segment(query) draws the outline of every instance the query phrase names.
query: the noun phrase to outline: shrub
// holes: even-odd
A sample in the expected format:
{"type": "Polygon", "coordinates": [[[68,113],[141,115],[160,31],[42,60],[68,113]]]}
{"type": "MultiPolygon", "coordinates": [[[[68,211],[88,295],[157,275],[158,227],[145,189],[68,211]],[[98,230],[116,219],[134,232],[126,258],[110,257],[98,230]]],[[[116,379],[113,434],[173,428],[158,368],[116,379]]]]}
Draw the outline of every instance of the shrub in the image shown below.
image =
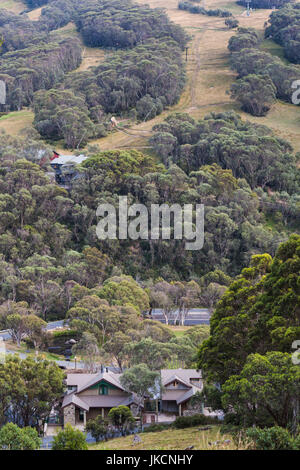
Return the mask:
{"type": "Polygon", "coordinates": [[[120,406],[112,408],[110,410],[108,414],[108,418],[112,425],[116,427],[121,433],[123,435],[125,435],[128,430],[133,426],[134,422],[135,422],[134,417],[131,411],[127,406],[121,405],[120,406]]]}
{"type": "Polygon", "coordinates": [[[219,423],[219,422],[218,418],[215,418],[201,414],[196,414],[198,415],[189,416],[177,417],[173,425],[175,428],[180,429],[197,426],[198,425],[215,424],[219,423]]]}
{"type": "Polygon", "coordinates": [[[75,337],[76,339],[78,336],[78,331],[70,329],[71,330],[63,330],[53,331],[52,335],[54,339],[59,338],[67,339],[69,338],[71,339],[75,337]]]}
{"type": "Polygon", "coordinates": [[[235,435],[239,433],[240,431],[240,427],[233,424],[222,424],[220,430],[220,432],[222,435],[227,434],[235,435]]]}
{"type": "Polygon", "coordinates": [[[294,450],[300,450],[300,434],[299,434],[295,437],[294,442],[294,447],[293,445],[294,450]]]}
{"type": "Polygon", "coordinates": [[[160,432],[168,429],[172,426],[169,424],[164,424],[154,423],[149,426],[144,428],[144,432],[160,432]]]}
{"type": "Polygon", "coordinates": [[[92,436],[96,441],[97,442],[103,439],[107,440],[107,437],[109,428],[108,421],[101,417],[101,414],[94,419],[89,420],[86,425],[86,431],[91,433],[92,436]]]}
{"type": "Polygon", "coordinates": [[[188,11],[193,14],[200,14],[209,16],[228,17],[232,16],[232,13],[227,10],[223,10],[219,9],[211,10],[213,9],[207,10],[200,6],[195,5],[192,3],[188,1],[180,1],[178,5],[178,9],[188,11]]]}
{"type": "Polygon", "coordinates": [[[256,450],[290,450],[294,449],[294,441],[288,430],[281,427],[276,426],[274,427],[262,429],[258,428],[249,428],[246,432],[246,437],[253,441],[254,446],[256,450]]]}
{"type": "Polygon", "coordinates": [[[54,438],[52,446],[52,450],[87,450],[88,448],[86,441],[86,435],[79,430],[75,429],[68,423],[65,427],[65,429],[59,432],[54,438]]]}
{"type": "Polygon", "coordinates": [[[233,29],[238,27],[239,23],[239,21],[235,19],[230,18],[226,18],[225,20],[225,24],[229,29],[233,29]]]}
{"type": "Polygon", "coordinates": [[[19,428],[16,424],[8,423],[2,427],[0,431],[0,450],[36,450],[40,448],[41,442],[38,436],[36,429],[28,427],[23,428],[19,428]]]}

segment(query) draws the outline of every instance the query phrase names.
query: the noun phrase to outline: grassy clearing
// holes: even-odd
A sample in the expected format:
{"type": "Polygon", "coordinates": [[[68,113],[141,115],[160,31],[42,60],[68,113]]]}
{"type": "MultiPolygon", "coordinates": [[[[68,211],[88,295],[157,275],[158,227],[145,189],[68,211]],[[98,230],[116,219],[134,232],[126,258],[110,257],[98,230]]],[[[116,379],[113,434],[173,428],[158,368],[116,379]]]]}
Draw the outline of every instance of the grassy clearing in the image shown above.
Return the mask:
{"type": "Polygon", "coordinates": [[[63,27],[58,29],[51,32],[52,36],[52,40],[58,39],[57,38],[57,36],[60,36],[60,38],[65,37],[63,36],[68,37],[72,36],[77,38],[80,40],[81,38],[78,32],[77,32],[75,24],[73,22],[69,22],[68,24],[63,27]]]}
{"type": "Polygon", "coordinates": [[[276,135],[290,142],[296,152],[300,152],[300,116],[299,107],[280,101],[278,101],[268,114],[267,116],[258,118],[239,111],[243,119],[265,125],[273,129],[276,135]]]}
{"type": "Polygon", "coordinates": [[[104,50],[98,48],[84,47],[82,57],[82,62],[78,70],[76,71],[85,71],[90,67],[98,66],[105,58],[106,54],[104,50]]]}
{"type": "Polygon", "coordinates": [[[113,439],[107,442],[89,445],[89,450],[172,450],[183,450],[192,445],[194,446],[194,450],[212,450],[219,449],[236,450],[236,446],[234,444],[230,435],[221,435],[220,433],[219,426],[213,426],[210,430],[204,431],[199,431],[199,427],[178,430],[173,429],[152,433],[141,433],[140,436],[142,442],[136,445],[133,445],[133,436],[129,436],[113,439]],[[231,444],[209,445],[209,442],[213,443],[217,441],[223,441],[225,440],[230,440],[231,444]]]}
{"type": "Polygon", "coordinates": [[[41,8],[38,8],[29,12],[28,14],[28,18],[29,17],[31,21],[35,21],[39,20],[40,16],[41,16],[41,12],[43,7],[39,7],[41,8]]]}
{"type": "Polygon", "coordinates": [[[25,10],[26,7],[25,6],[22,1],[16,0],[1,0],[1,4],[0,7],[11,11],[17,14],[25,10]]]}
{"type": "Polygon", "coordinates": [[[271,40],[267,39],[264,39],[261,44],[260,49],[272,55],[280,58],[284,63],[289,64],[289,61],[285,58],[284,54],[284,50],[283,47],[271,40]]]}
{"type": "Polygon", "coordinates": [[[25,128],[31,126],[34,118],[34,113],[26,108],[25,110],[14,112],[12,112],[7,115],[2,116],[0,119],[0,130],[4,130],[7,133],[11,135],[17,135],[25,128]]]}

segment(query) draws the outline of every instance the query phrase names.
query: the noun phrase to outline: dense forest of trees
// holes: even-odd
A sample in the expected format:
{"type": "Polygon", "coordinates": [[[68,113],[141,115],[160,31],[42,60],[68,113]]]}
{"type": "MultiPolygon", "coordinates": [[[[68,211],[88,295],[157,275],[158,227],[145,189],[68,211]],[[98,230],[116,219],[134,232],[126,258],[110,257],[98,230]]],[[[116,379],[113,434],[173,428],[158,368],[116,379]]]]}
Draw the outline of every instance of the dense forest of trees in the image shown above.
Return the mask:
{"type": "Polygon", "coordinates": [[[288,142],[275,137],[267,127],[243,121],[236,113],[211,114],[203,120],[197,121],[187,115],[170,115],[162,124],[156,125],[153,130],[157,132],[151,138],[154,148],[160,155],[165,157],[166,162],[170,155],[173,162],[179,166],[185,172],[196,177],[198,172],[202,165],[209,165],[216,164],[225,169],[231,170],[235,178],[242,178],[246,180],[251,188],[260,187],[264,188],[268,187],[275,191],[286,191],[290,193],[296,193],[299,188],[300,174],[296,165],[297,159],[292,153],[292,149],[288,142]]]}
{"type": "Polygon", "coordinates": [[[140,5],[134,4],[129,0],[87,0],[82,6],[82,2],[75,0],[76,10],[76,24],[78,29],[81,33],[86,44],[90,46],[105,47],[114,47],[119,48],[132,47],[149,39],[158,38],[172,38],[179,44],[184,44],[186,38],[183,29],[171,22],[166,14],[160,9],[152,9],[146,5],[140,5]],[[89,14],[93,11],[93,15],[89,14]]]}
{"type": "MultiPolygon", "coordinates": [[[[19,137],[0,134],[0,329],[8,329],[14,343],[20,346],[22,341],[36,350],[46,350],[56,339],[65,344],[70,337],[77,338],[71,352],[79,355],[88,371],[95,372],[95,363],[114,363],[122,370],[133,367],[154,374],[162,368],[201,368],[206,384],[199,398],[208,406],[226,412],[225,423],[240,427],[253,426],[252,433],[259,432],[259,427],[279,426],[297,432],[299,421],[300,369],[290,359],[291,344],[300,337],[299,308],[300,236],[292,233],[300,231],[300,179],[299,156],[288,142],[278,137],[266,126],[244,121],[234,112],[212,113],[199,121],[184,113],[171,114],[153,128],[149,141],[150,153],[131,149],[102,151],[96,146],[86,148],[87,159],[77,167],[77,176],[67,190],[56,184],[49,164],[51,149],[40,137],[51,140],[63,139],[67,147],[74,149],[86,145],[90,138],[106,135],[109,118],[114,114],[145,122],[178,102],[185,80],[182,52],[188,39],[183,29],[170,22],[164,11],[134,4],[128,0],[25,0],[28,8],[43,7],[40,19],[32,23],[26,14],[15,15],[0,9],[0,37],[5,37],[1,52],[0,79],[7,83],[8,104],[4,111],[17,110],[30,105],[35,112],[34,126],[19,137]],[[96,210],[100,203],[108,203],[118,208],[120,196],[126,195],[130,204],[139,203],[150,209],[151,204],[205,204],[204,249],[191,252],[186,250],[185,240],[145,239],[98,239],[96,231],[98,220],[96,210]],[[183,325],[189,308],[206,306],[212,314],[211,326],[195,326],[177,337],[167,325],[172,322],[183,325]],[[108,48],[106,58],[101,64],[82,72],[75,71],[81,62],[81,44],[108,48]],[[51,319],[68,319],[70,329],[49,334],[44,328],[51,319]],[[71,21],[75,24],[80,39],[55,31],[71,21]],[[157,323],[145,314],[153,308],[160,308],[167,326],[157,323]]],[[[229,44],[231,65],[239,75],[230,92],[246,111],[258,116],[265,115],[277,98],[291,101],[291,82],[299,78],[299,68],[260,50],[260,39],[256,30],[240,28],[229,44]]],[[[20,426],[41,424],[63,392],[62,374],[58,367],[41,359],[10,357],[0,365],[0,426],[12,418],[20,426]]],[[[271,6],[283,7],[272,15],[266,34],[284,47],[286,58],[299,64],[299,9],[297,5],[285,7],[283,0],[275,0],[271,6]]],[[[199,5],[184,1],[181,8],[203,13],[199,5]]],[[[254,0],[252,7],[271,7],[269,0],[254,0]]],[[[203,14],[225,16],[222,11],[205,10],[203,14]]]]}
{"type": "Polygon", "coordinates": [[[79,41],[70,38],[66,38],[57,42],[39,43],[26,48],[8,52],[1,57],[0,72],[0,79],[5,81],[7,85],[7,104],[2,106],[3,110],[19,110],[26,106],[32,106],[33,100],[34,92],[41,89],[48,89],[60,82],[66,73],[78,67],[81,62],[81,47],[79,41]]]}
{"type": "Polygon", "coordinates": [[[77,0],[55,0],[47,2],[38,21],[31,22],[26,15],[14,15],[1,9],[0,24],[0,33],[4,39],[0,72],[0,78],[7,83],[8,95],[7,104],[2,106],[2,111],[19,110],[24,106],[33,105],[35,113],[35,126],[42,136],[49,139],[64,139],[66,146],[70,148],[81,147],[92,137],[98,137],[105,134],[105,121],[109,121],[109,115],[133,112],[132,116],[140,120],[147,120],[162,112],[165,107],[175,104],[179,98],[185,82],[184,66],[181,57],[187,38],[183,29],[171,22],[162,10],[133,4],[130,0],[126,1],[89,0],[83,4],[77,0]],[[114,49],[107,60],[97,68],[67,76],[66,73],[76,69],[81,61],[81,47],[79,41],[73,37],[60,36],[50,32],[62,27],[70,21],[74,21],[83,41],[88,46],[114,49]]]}
{"type": "MultiPolygon", "coordinates": [[[[74,283],[92,288],[100,284],[109,276],[124,273],[144,282],[155,282],[160,276],[168,282],[177,280],[187,282],[194,280],[200,285],[204,278],[217,270],[224,276],[234,276],[249,260],[252,254],[266,252],[274,254],[278,243],[285,239],[287,230],[298,230],[299,212],[299,171],[296,167],[296,159],[289,144],[273,136],[267,128],[244,122],[233,113],[208,116],[204,121],[195,121],[187,115],[172,115],[162,124],[156,127],[152,142],[155,149],[166,165],[137,151],[108,151],[95,154],[83,163],[80,170],[82,177],[74,182],[70,192],[52,183],[35,162],[51,153],[45,145],[32,140],[2,136],[0,148],[1,167],[0,190],[1,194],[0,233],[2,297],[37,305],[43,318],[64,315],[70,300],[70,289],[74,283]],[[205,204],[205,244],[202,250],[192,253],[184,250],[184,240],[114,240],[100,241],[96,235],[96,208],[101,200],[118,206],[118,196],[127,194],[130,202],[139,202],[149,206],[153,203],[205,204]],[[277,228],[267,226],[270,219],[277,228]]],[[[208,281],[222,285],[227,284],[222,277],[213,275],[208,281]]]]}
{"type": "Polygon", "coordinates": [[[118,115],[132,111],[132,117],[141,120],[150,119],[161,113],[165,107],[175,104],[179,98],[185,82],[185,76],[180,47],[171,39],[163,41],[153,40],[130,50],[117,52],[112,55],[99,66],[85,72],[74,73],[67,75],[61,86],[54,90],[41,91],[35,95],[34,104],[36,128],[44,138],[59,139],[64,138],[67,146],[73,148],[85,144],[89,137],[103,135],[104,129],[103,124],[109,120],[107,115],[111,113],[118,115]],[[65,123],[66,114],[68,123],[67,127],[61,125],[61,117],[65,123]]]}
{"type": "Polygon", "coordinates": [[[180,1],[177,7],[181,10],[185,10],[191,12],[189,13],[197,14],[201,14],[209,16],[228,17],[232,16],[232,13],[227,10],[217,9],[205,9],[204,7],[196,5],[193,3],[189,1],[180,1]]]}
{"type": "Polygon", "coordinates": [[[199,364],[208,380],[220,383],[220,392],[207,388],[207,392],[216,407],[222,407],[228,413],[227,422],[243,426],[275,426],[288,427],[296,433],[299,422],[299,393],[300,381],[299,366],[291,361],[292,342],[299,339],[299,293],[300,235],[293,235],[288,241],[280,246],[274,258],[266,254],[253,256],[250,264],[234,281],[221,299],[211,320],[211,337],[202,344],[199,354],[199,364]]]}
{"type": "Polygon", "coordinates": [[[0,33],[4,40],[0,51],[0,55],[9,51],[26,48],[30,44],[38,43],[43,40],[46,41],[46,36],[39,27],[39,23],[35,24],[28,19],[27,15],[17,15],[4,9],[0,9],[0,33]]]}
{"type": "Polygon", "coordinates": [[[283,46],[285,55],[290,62],[298,64],[300,63],[300,7],[299,3],[294,5],[289,5],[275,12],[270,15],[270,25],[266,30],[266,37],[269,37],[283,46]]]}
{"type": "Polygon", "coordinates": [[[24,2],[30,9],[34,9],[43,6],[49,2],[49,0],[24,0],[24,2]]]}
{"type": "Polygon", "coordinates": [[[270,108],[274,102],[275,97],[291,103],[292,97],[292,83],[298,79],[300,70],[299,66],[285,64],[281,59],[259,49],[260,42],[256,31],[252,29],[239,28],[237,34],[230,39],[228,46],[231,53],[231,66],[238,74],[238,80],[232,87],[232,97],[237,99],[241,102],[243,109],[255,115],[264,115],[270,108]]]}

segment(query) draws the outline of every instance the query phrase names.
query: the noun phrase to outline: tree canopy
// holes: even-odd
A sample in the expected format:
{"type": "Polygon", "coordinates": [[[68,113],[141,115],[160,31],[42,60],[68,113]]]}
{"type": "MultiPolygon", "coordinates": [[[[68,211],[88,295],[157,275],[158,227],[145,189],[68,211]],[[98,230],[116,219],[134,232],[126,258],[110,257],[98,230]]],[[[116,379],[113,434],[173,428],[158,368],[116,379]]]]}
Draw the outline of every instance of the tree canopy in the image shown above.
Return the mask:
{"type": "Polygon", "coordinates": [[[266,37],[270,37],[281,45],[283,46],[285,55],[290,62],[298,64],[300,63],[300,8],[299,4],[291,5],[293,4],[289,4],[277,11],[271,13],[269,22],[271,23],[266,30],[266,37]]]}
{"type": "Polygon", "coordinates": [[[230,286],[220,301],[211,319],[211,337],[204,341],[200,349],[199,358],[199,365],[210,380],[216,381],[222,384],[232,376],[240,374],[250,353],[265,354],[272,351],[278,351],[284,353],[290,353],[292,342],[299,337],[299,277],[300,255],[300,235],[293,235],[288,241],[280,245],[274,259],[267,255],[257,255],[253,257],[249,268],[245,268],[242,273],[230,286]]]}

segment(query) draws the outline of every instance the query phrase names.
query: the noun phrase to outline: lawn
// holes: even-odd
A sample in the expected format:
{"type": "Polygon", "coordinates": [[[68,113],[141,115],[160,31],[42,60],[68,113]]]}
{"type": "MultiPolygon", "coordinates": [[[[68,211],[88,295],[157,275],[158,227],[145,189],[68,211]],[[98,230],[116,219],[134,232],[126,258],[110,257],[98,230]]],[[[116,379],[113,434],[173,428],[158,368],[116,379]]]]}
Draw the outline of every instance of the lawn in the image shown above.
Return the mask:
{"type": "Polygon", "coordinates": [[[231,435],[220,435],[220,426],[212,426],[211,429],[204,431],[199,430],[203,426],[177,430],[178,429],[173,429],[165,430],[160,432],[146,433],[140,433],[141,443],[133,445],[133,435],[114,439],[96,444],[91,444],[89,447],[90,450],[174,450],[184,450],[190,446],[194,446],[192,450],[212,450],[219,449],[236,450],[237,448],[233,442],[231,435]],[[224,443],[225,440],[230,440],[230,443],[224,443]],[[221,441],[216,445],[216,441],[221,441]]]}

